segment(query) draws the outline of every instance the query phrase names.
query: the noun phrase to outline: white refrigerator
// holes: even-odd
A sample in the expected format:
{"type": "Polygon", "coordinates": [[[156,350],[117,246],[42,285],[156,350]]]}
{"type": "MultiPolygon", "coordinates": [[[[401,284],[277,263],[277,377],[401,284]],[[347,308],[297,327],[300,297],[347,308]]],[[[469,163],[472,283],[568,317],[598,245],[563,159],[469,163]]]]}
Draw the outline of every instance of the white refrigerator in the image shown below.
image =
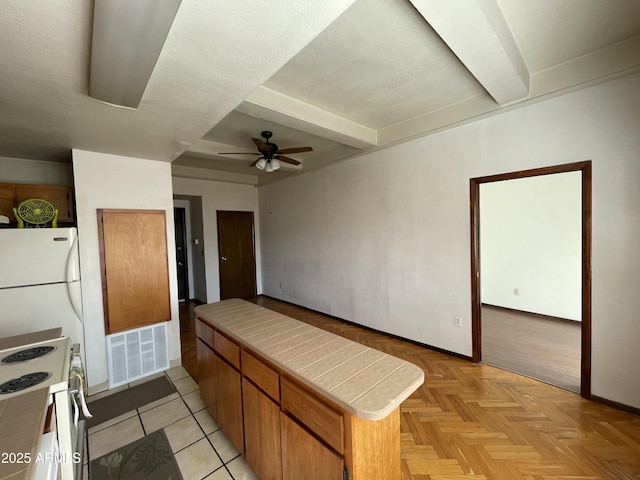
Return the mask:
{"type": "Polygon", "coordinates": [[[0,229],[0,338],[62,326],[62,335],[72,337],[73,343],[80,343],[84,351],[84,332],[82,320],[82,308],[77,228],[27,228],[23,229],[0,229]]]}

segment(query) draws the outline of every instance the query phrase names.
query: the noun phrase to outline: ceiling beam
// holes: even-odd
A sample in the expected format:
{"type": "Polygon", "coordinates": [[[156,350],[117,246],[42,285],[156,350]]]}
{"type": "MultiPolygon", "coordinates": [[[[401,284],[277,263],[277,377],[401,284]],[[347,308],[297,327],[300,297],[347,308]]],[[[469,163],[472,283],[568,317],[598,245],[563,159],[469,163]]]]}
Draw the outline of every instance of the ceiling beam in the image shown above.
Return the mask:
{"type": "Polygon", "coordinates": [[[239,112],[286,126],[357,148],[365,149],[377,146],[377,131],[309,104],[266,87],[260,86],[253,92],[235,109],[239,112]]]}
{"type": "Polygon", "coordinates": [[[483,86],[499,105],[504,105],[525,99],[529,94],[530,75],[521,54],[497,3],[493,0],[460,0],[453,2],[449,0],[410,0],[414,6],[471,73],[483,86]]]}

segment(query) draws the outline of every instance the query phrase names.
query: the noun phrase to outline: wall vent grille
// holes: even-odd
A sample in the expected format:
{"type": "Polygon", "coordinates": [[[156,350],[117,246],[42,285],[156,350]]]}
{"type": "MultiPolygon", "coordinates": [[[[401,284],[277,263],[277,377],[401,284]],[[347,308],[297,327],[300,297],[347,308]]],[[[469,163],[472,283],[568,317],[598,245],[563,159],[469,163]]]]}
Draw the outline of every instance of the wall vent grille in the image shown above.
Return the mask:
{"type": "Polygon", "coordinates": [[[106,336],[109,367],[109,388],[113,388],[167,369],[169,368],[169,359],[167,335],[167,324],[163,323],[131,330],[106,336]]]}

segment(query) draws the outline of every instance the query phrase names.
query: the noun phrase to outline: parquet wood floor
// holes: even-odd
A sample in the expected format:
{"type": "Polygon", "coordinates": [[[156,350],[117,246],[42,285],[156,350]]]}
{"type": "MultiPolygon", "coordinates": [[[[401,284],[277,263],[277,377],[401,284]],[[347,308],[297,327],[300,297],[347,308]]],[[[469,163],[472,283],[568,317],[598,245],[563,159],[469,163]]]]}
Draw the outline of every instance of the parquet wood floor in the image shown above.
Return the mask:
{"type": "Polygon", "coordinates": [[[577,394],[522,376],[487,365],[472,363],[342,322],[318,313],[265,297],[257,297],[255,303],[412,362],[425,371],[425,382],[401,407],[402,478],[418,480],[617,480],[640,479],[640,417],[583,399],[577,394]]]}

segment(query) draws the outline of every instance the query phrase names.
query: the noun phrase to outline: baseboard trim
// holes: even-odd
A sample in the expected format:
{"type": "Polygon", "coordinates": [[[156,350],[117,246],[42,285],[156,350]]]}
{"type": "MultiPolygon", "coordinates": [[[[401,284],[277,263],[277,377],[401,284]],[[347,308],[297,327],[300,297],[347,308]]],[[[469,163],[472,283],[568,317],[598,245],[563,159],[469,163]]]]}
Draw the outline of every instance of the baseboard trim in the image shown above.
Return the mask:
{"type": "Polygon", "coordinates": [[[597,396],[591,394],[590,400],[603,404],[607,406],[633,414],[640,416],[640,408],[635,407],[624,404],[614,401],[597,396]]]}
{"type": "Polygon", "coordinates": [[[418,341],[379,330],[351,321],[340,318],[330,314],[312,309],[301,305],[264,294],[262,294],[257,297],[264,297],[291,305],[308,311],[314,313],[324,315],[330,318],[343,323],[359,327],[369,331],[373,332],[395,339],[399,340],[437,352],[472,362],[472,357],[461,354],[427,344],[418,341]]]}
{"type": "Polygon", "coordinates": [[[500,306],[486,303],[482,303],[480,307],[488,307],[503,311],[532,316],[533,317],[549,320],[567,322],[574,324],[579,324],[582,322],[578,320],[567,319],[567,318],[551,316],[543,314],[521,310],[508,307],[500,306]]]}

